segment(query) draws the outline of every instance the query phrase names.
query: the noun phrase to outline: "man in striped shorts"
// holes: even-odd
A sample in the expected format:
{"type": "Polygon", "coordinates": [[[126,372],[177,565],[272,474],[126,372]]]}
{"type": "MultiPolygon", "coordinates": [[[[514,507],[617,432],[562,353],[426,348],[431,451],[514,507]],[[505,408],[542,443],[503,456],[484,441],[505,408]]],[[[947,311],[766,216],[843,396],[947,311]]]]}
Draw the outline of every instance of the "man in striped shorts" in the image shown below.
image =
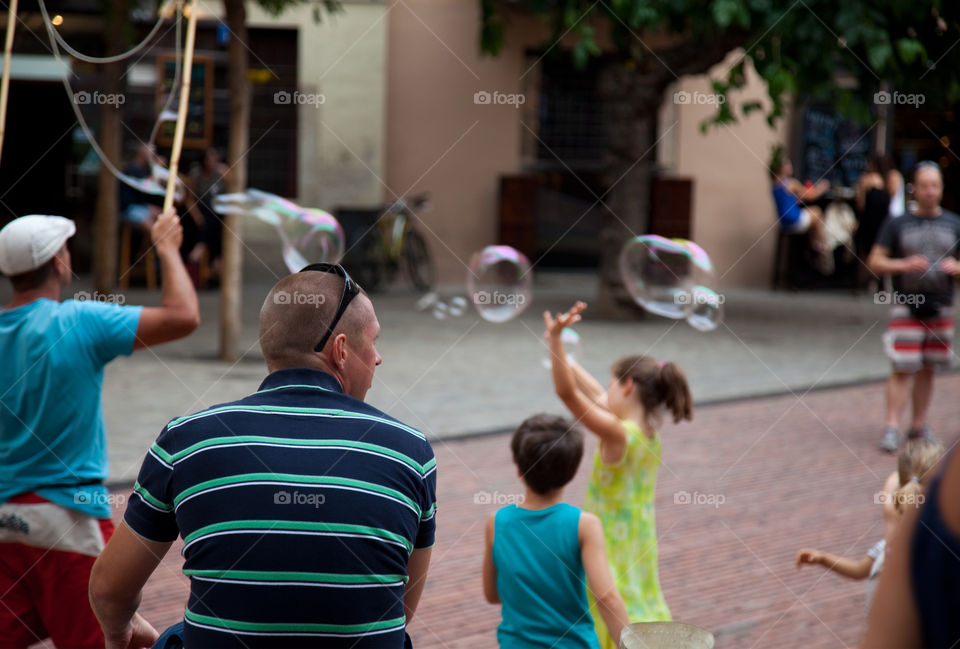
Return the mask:
{"type": "Polygon", "coordinates": [[[884,337],[885,346],[893,367],[887,386],[887,421],[880,448],[889,452],[896,451],[899,443],[898,426],[912,386],[912,420],[906,437],[930,436],[926,421],[933,388],[935,370],[949,367],[952,359],[953,317],[953,278],[960,273],[960,263],[957,258],[960,241],[960,217],[940,207],[943,189],[942,175],[936,163],[922,161],[915,170],[914,189],[917,206],[916,212],[886,219],[868,259],[868,265],[875,274],[893,274],[893,293],[879,293],[874,301],[891,305],[889,328],[884,337]]]}
{"type": "Polygon", "coordinates": [[[363,402],[381,358],[374,345],[380,328],[371,302],[340,265],[316,264],[281,280],[268,295],[260,314],[260,344],[269,373],[257,392],[241,400],[170,421],[147,454],[124,519],[94,567],[90,583],[91,602],[107,637],[107,647],[151,646],[158,634],[136,611],[143,586],[179,534],[183,539],[184,572],[190,579],[190,596],[185,609],[182,637],[186,647],[344,647],[388,649],[411,646],[405,628],[416,609],[424,584],[435,532],[435,459],[430,445],[422,434],[363,402]]]}

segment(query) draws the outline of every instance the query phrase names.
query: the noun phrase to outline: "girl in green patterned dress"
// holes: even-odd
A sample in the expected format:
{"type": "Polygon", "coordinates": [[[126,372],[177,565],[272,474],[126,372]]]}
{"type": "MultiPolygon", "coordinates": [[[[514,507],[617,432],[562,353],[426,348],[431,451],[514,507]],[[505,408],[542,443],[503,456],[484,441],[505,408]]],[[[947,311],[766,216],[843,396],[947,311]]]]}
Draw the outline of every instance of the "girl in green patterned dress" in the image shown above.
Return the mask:
{"type": "MultiPolygon", "coordinates": [[[[553,317],[545,311],[546,336],[550,345],[555,390],[574,418],[599,438],[584,510],[596,514],[602,521],[606,538],[608,561],[632,622],[669,621],[671,617],[659,585],[654,500],[657,472],[661,459],[661,441],[656,429],[663,409],[669,411],[675,422],[692,419],[692,399],[683,372],[672,362],[659,363],[648,356],[627,356],[617,361],[612,368],[609,386],[607,390],[583,369],[569,362],[562,341],[562,330],[578,322],[587,304],[579,302],[567,312],[553,317]]],[[[602,624],[597,624],[602,649],[613,649],[617,647],[602,624]]]]}

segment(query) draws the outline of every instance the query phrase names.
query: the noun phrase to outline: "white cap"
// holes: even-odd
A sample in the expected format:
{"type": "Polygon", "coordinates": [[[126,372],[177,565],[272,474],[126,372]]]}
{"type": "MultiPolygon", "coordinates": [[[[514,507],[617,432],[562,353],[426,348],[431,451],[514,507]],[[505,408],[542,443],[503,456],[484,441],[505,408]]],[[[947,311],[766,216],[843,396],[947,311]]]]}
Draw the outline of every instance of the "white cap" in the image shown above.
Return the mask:
{"type": "Polygon", "coordinates": [[[0,232],[0,269],[6,276],[15,276],[37,269],[54,257],[68,239],[76,233],[76,226],[72,220],[59,216],[37,215],[28,215],[16,219],[7,224],[0,232]]]}

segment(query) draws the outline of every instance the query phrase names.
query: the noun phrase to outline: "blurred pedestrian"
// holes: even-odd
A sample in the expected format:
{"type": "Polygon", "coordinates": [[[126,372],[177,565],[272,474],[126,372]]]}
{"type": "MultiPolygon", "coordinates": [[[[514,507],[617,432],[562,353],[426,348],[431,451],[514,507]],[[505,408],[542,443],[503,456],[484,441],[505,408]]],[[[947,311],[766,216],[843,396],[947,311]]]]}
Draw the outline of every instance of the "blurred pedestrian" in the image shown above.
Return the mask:
{"type": "Polygon", "coordinates": [[[944,182],[939,168],[934,162],[923,162],[917,165],[914,182],[917,211],[898,217],[889,217],[882,226],[866,263],[876,275],[893,274],[893,294],[880,296],[890,304],[890,323],[885,336],[887,354],[893,365],[887,388],[886,426],[880,444],[882,450],[893,453],[899,445],[898,426],[912,388],[912,419],[906,437],[929,436],[930,430],[926,423],[936,370],[949,368],[952,356],[954,276],[960,275],[960,216],[940,207],[944,182]]]}

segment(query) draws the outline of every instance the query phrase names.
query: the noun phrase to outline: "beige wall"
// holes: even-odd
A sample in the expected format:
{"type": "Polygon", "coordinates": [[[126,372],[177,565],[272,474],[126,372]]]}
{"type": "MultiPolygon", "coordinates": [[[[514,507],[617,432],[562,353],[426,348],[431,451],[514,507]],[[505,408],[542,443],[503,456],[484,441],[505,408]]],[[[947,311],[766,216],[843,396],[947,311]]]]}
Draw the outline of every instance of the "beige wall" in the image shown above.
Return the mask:
{"type": "MultiPolygon", "coordinates": [[[[383,0],[342,0],[344,11],[333,16],[324,15],[321,23],[315,22],[312,3],[291,7],[276,17],[267,14],[254,3],[247,3],[248,27],[294,29],[298,31],[298,91],[305,94],[323,94],[324,102],[319,105],[300,104],[298,115],[298,196],[288,197],[303,205],[330,210],[340,205],[374,206],[381,201],[385,146],[387,7],[383,0]]],[[[278,270],[283,268],[273,227],[256,219],[244,221],[244,239],[248,249],[255,253],[246,255],[252,269],[259,272],[265,263],[278,270]]],[[[222,2],[200,2],[200,19],[224,16],[222,2]]]]}
{"type": "MultiPolygon", "coordinates": [[[[443,281],[459,282],[471,252],[496,241],[498,218],[498,178],[521,170],[520,145],[525,123],[537,129],[527,112],[507,106],[474,105],[473,93],[480,90],[520,93],[537,71],[527,73],[523,47],[540,43],[544,32],[536,20],[511,19],[502,54],[496,60],[478,55],[479,14],[463,0],[408,0],[390,5],[389,17],[386,178],[389,189],[396,193],[431,191],[435,210],[423,215],[443,281]]],[[[658,146],[658,161],[679,176],[694,178],[692,237],[714,257],[720,286],[764,286],[768,284],[777,234],[765,165],[772,142],[782,138],[785,119],[776,131],[769,129],[762,115],[755,113],[732,127],[717,127],[701,135],[699,124],[715,108],[708,105],[674,105],[673,90],[708,92],[707,76],[685,77],[667,94],[661,114],[661,134],[673,125],[658,146]]],[[[765,90],[752,67],[748,67],[748,85],[732,99],[764,98],[765,90]]],[[[733,54],[711,72],[717,75],[738,58],[733,54]]]]}
{"type": "MultiPolygon", "coordinates": [[[[385,143],[387,11],[385,2],[366,0],[343,0],[344,11],[333,16],[323,15],[321,22],[314,21],[313,3],[291,7],[276,17],[267,14],[254,3],[248,3],[248,27],[297,29],[298,33],[298,92],[324,96],[323,104],[300,104],[298,115],[298,196],[290,197],[305,205],[329,209],[339,204],[372,205],[381,201],[385,143]]],[[[201,3],[202,17],[223,16],[222,4],[218,2],[201,3]]]]}
{"type": "Polygon", "coordinates": [[[519,24],[507,34],[505,50],[496,58],[479,56],[479,3],[466,0],[406,0],[391,4],[389,17],[387,118],[386,199],[398,194],[430,191],[434,208],[422,215],[429,244],[438,264],[442,282],[463,282],[471,253],[496,241],[498,222],[498,180],[500,175],[516,173],[520,170],[521,126],[519,109],[505,105],[475,105],[473,96],[477,91],[520,93],[523,88],[524,63],[523,48],[514,34],[523,32],[519,24]]]}
{"type": "Polygon", "coordinates": [[[292,27],[298,29],[298,86],[301,93],[324,95],[324,104],[299,106],[299,153],[298,202],[330,210],[337,205],[373,205],[380,201],[384,172],[386,85],[387,8],[384,2],[343,1],[344,12],[324,17],[320,24],[314,20],[312,2],[289,9],[276,18],[267,15],[253,3],[249,4],[249,25],[259,27],[292,27]]]}
{"type": "MultiPolygon", "coordinates": [[[[521,141],[526,124],[537,129],[528,111],[510,106],[474,104],[476,92],[523,93],[538,71],[528,71],[524,48],[538,43],[544,32],[536,20],[511,19],[505,41],[506,47],[497,59],[478,54],[479,17],[477,5],[463,0],[391,0],[387,2],[345,2],[345,12],[315,24],[310,6],[298,7],[275,19],[251,7],[250,26],[296,27],[299,31],[300,92],[324,94],[324,105],[300,107],[300,203],[331,208],[338,204],[372,205],[402,195],[430,191],[433,209],[420,215],[443,282],[462,282],[471,253],[497,240],[499,176],[521,172],[521,141]]],[[[777,233],[764,163],[775,140],[783,139],[785,119],[775,131],[769,128],[758,112],[730,127],[715,127],[701,135],[700,124],[715,108],[708,104],[675,104],[674,91],[709,93],[707,76],[682,78],[666,96],[662,110],[658,161],[677,175],[694,179],[692,237],[710,253],[717,267],[720,286],[763,286],[768,283],[777,233]]],[[[748,85],[732,99],[764,98],[765,90],[753,69],[747,65],[748,85]]],[[[718,77],[738,56],[734,52],[711,72],[718,77]]]]}
{"type": "MultiPolygon", "coordinates": [[[[775,247],[778,234],[766,165],[773,143],[785,140],[787,119],[779,121],[776,129],[770,129],[759,110],[731,126],[713,126],[703,135],[699,125],[716,111],[716,105],[694,103],[694,93],[705,95],[711,92],[708,76],[684,77],[667,93],[660,114],[660,131],[663,137],[658,147],[658,162],[679,176],[692,178],[694,182],[692,236],[711,256],[717,269],[718,285],[724,287],[769,286],[775,247]],[[685,92],[692,101],[687,104],[675,103],[675,92],[685,92]]],[[[766,89],[751,65],[746,65],[748,82],[743,90],[731,94],[731,100],[738,105],[745,100],[761,100],[767,107],[766,89]]],[[[735,51],[710,71],[714,78],[722,78],[729,67],[741,59],[735,51]]]]}

